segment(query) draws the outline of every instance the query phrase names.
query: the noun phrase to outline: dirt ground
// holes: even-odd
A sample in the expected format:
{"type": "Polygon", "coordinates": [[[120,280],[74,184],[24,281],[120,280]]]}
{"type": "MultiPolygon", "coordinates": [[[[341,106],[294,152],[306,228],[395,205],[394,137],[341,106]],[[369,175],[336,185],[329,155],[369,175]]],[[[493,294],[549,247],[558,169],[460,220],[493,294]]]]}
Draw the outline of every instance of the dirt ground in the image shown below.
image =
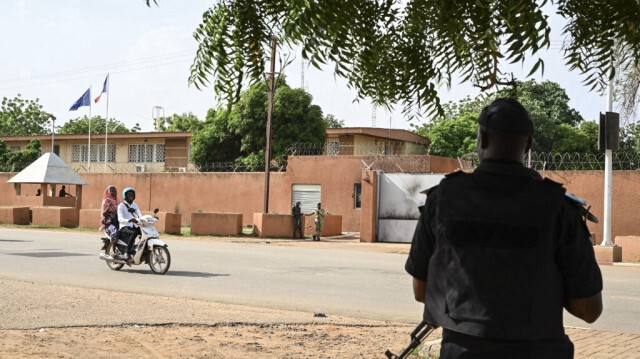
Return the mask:
{"type": "MultiPolygon", "coordinates": [[[[397,354],[409,343],[409,334],[413,326],[401,323],[393,323],[328,315],[324,317],[311,313],[222,304],[182,298],[161,297],[0,279],[0,311],[3,319],[0,323],[0,358],[97,358],[120,357],[155,358],[384,358],[384,351],[389,348],[397,354]],[[119,303],[134,303],[132,310],[126,314],[117,309],[119,303]]],[[[436,333],[428,338],[437,338],[436,333]]]]}
{"type": "Polygon", "coordinates": [[[108,327],[49,328],[42,330],[7,330],[0,332],[3,337],[0,341],[0,357],[7,358],[102,358],[113,357],[146,358],[384,358],[383,352],[389,347],[399,352],[398,343],[406,334],[408,328],[398,327],[371,327],[319,324],[263,324],[259,325],[237,324],[205,325],[175,325],[156,326],[132,325],[108,327]]]}

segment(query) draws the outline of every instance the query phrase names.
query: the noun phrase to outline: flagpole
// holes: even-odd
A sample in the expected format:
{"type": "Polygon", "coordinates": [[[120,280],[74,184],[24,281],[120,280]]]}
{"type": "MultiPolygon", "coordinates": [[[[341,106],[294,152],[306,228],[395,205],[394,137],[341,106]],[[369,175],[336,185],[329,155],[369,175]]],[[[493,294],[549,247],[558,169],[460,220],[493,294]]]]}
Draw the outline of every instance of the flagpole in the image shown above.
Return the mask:
{"type": "Polygon", "coordinates": [[[91,150],[91,107],[92,109],[91,102],[91,87],[90,85],[89,92],[89,108],[88,129],[88,151],[87,168],[87,172],[90,172],[91,150]]]}
{"type": "Polygon", "coordinates": [[[109,111],[108,112],[109,106],[109,87],[110,83],[109,78],[109,72],[107,75],[107,86],[106,91],[107,89],[106,110],[105,141],[105,148],[104,152],[105,156],[104,161],[104,171],[106,174],[107,170],[108,148],[108,143],[107,145],[108,137],[108,123],[109,119],[108,115],[109,111]]]}

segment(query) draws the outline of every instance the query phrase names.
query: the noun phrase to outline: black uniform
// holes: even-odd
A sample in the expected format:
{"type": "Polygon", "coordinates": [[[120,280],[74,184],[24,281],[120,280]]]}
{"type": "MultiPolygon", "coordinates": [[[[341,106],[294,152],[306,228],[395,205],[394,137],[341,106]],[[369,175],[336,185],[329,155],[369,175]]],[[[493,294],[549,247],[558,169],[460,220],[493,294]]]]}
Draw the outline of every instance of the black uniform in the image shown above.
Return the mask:
{"type": "Polygon", "coordinates": [[[293,238],[297,238],[296,235],[296,230],[299,234],[299,238],[303,239],[304,235],[302,231],[301,220],[302,215],[301,208],[300,206],[294,205],[291,210],[293,223],[293,238]]]}
{"type": "Polygon", "coordinates": [[[573,358],[573,346],[564,333],[562,315],[566,298],[583,298],[598,294],[602,289],[602,278],[578,204],[567,198],[561,185],[549,180],[542,180],[538,173],[517,162],[486,159],[472,174],[458,172],[446,176],[437,187],[430,190],[415,232],[409,256],[405,268],[409,274],[427,283],[424,320],[443,327],[441,358],[573,358]]]}

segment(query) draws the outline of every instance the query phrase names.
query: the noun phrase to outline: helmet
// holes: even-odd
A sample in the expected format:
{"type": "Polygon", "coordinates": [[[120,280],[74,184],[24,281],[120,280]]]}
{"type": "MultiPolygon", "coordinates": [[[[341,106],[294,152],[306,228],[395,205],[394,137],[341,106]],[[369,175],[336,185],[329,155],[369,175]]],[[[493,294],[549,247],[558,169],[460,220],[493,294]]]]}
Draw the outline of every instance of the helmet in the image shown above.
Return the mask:
{"type": "Polygon", "coordinates": [[[128,187],[123,190],[122,194],[123,200],[126,196],[126,193],[130,191],[134,192],[134,196],[135,195],[135,191],[132,187],[128,187]]]}

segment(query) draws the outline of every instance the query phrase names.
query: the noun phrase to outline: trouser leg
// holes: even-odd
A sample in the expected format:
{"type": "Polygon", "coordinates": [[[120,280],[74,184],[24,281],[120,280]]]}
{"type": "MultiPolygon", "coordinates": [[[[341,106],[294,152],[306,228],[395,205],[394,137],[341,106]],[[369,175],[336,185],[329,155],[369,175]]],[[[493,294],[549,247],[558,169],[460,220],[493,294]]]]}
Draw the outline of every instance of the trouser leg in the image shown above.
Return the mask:
{"type": "Polygon", "coordinates": [[[126,227],[122,229],[126,231],[123,234],[128,237],[126,253],[129,254],[131,251],[132,247],[135,242],[136,237],[141,233],[139,227],[137,228],[126,227]],[[124,229],[127,228],[126,230],[124,229]]]}

